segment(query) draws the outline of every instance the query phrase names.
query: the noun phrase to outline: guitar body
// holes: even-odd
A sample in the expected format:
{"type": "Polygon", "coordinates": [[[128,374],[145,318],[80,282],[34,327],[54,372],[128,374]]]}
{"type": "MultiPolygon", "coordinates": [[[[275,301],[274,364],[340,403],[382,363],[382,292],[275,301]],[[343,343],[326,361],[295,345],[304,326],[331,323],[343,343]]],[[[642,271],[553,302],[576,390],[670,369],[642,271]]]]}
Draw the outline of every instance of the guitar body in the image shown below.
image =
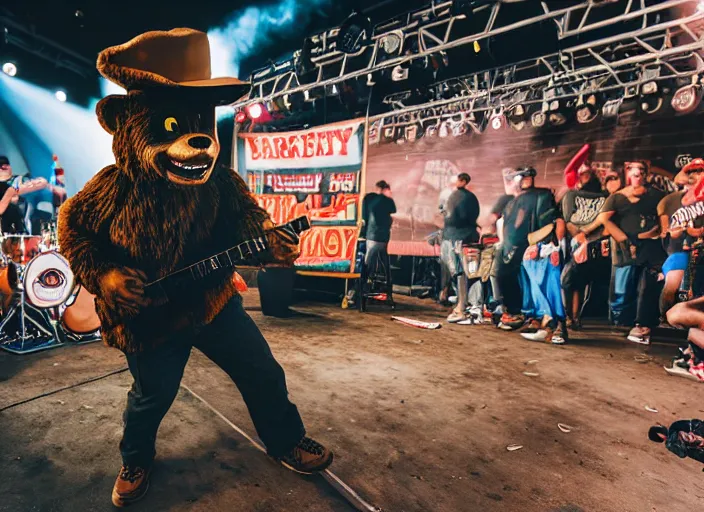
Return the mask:
{"type": "MultiPolygon", "coordinates": [[[[259,257],[269,251],[266,235],[255,239],[246,241],[221,253],[183,268],[145,286],[145,294],[151,301],[150,305],[133,317],[125,319],[126,328],[137,337],[142,338],[146,337],[155,341],[167,338],[192,326],[192,315],[194,309],[202,305],[193,294],[193,283],[203,280],[216,284],[231,278],[236,289],[240,290],[247,286],[235,271],[235,264],[254,259],[261,261],[259,257]]],[[[290,243],[298,243],[298,235],[310,228],[310,222],[305,215],[283,225],[277,226],[267,232],[275,232],[290,243]]]]}

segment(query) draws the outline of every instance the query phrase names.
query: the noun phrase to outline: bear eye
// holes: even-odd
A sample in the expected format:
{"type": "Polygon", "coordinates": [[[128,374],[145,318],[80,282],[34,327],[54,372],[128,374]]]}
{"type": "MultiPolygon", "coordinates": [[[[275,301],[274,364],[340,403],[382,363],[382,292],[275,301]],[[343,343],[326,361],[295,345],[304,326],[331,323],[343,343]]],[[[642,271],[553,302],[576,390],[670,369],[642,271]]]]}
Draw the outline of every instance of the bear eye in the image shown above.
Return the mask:
{"type": "Polygon", "coordinates": [[[165,119],[164,123],[164,127],[167,132],[174,132],[179,130],[179,128],[177,120],[173,117],[169,117],[165,119]]]}

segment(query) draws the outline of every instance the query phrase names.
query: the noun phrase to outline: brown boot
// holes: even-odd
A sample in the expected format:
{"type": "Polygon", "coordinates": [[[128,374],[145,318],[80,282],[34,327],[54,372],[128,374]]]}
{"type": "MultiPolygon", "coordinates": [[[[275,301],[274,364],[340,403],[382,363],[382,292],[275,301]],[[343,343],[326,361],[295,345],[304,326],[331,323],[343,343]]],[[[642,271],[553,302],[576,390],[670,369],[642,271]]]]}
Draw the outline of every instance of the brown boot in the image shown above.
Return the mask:
{"type": "Polygon", "coordinates": [[[117,507],[125,507],[142,498],[146,493],[149,487],[149,483],[150,469],[145,469],[138,467],[129,467],[123,465],[117,478],[112,493],[112,502],[117,507]]]}
{"type": "Polygon", "coordinates": [[[322,445],[305,436],[290,453],[279,459],[280,463],[285,467],[301,474],[310,474],[322,471],[329,467],[333,460],[333,453],[322,445]]]}

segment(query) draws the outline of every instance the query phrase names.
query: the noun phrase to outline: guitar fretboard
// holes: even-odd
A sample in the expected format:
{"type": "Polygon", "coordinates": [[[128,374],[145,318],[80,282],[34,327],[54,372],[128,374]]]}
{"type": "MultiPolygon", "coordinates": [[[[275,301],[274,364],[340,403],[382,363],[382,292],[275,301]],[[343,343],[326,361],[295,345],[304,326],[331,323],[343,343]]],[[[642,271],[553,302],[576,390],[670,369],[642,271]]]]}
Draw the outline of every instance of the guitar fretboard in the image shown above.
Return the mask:
{"type": "MultiPolygon", "coordinates": [[[[268,246],[265,235],[243,242],[227,250],[166,275],[145,285],[146,288],[161,284],[166,280],[176,277],[182,278],[187,276],[194,281],[201,279],[221,269],[232,268],[238,263],[251,258],[267,250],[268,246]]],[[[283,225],[276,227],[269,231],[278,233],[291,243],[297,243],[298,235],[311,227],[308,218],[303,216],[283,225]]]]}

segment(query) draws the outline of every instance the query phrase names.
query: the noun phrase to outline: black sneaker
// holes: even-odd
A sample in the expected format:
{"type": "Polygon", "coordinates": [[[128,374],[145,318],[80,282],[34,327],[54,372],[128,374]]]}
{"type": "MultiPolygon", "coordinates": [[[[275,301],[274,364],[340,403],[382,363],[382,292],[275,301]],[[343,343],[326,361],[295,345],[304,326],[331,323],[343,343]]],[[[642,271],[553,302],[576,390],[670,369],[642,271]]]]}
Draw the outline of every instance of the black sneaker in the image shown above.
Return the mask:
{"type": "Polygon", "coordinates": [[[322,471],[329,467],[333,461],[333,452],[329,450],[311,438],[304,437],[291,452],[285,456],[280,458],[279,461],[284,467],[301,474],[311,474],[322,471]]]}

